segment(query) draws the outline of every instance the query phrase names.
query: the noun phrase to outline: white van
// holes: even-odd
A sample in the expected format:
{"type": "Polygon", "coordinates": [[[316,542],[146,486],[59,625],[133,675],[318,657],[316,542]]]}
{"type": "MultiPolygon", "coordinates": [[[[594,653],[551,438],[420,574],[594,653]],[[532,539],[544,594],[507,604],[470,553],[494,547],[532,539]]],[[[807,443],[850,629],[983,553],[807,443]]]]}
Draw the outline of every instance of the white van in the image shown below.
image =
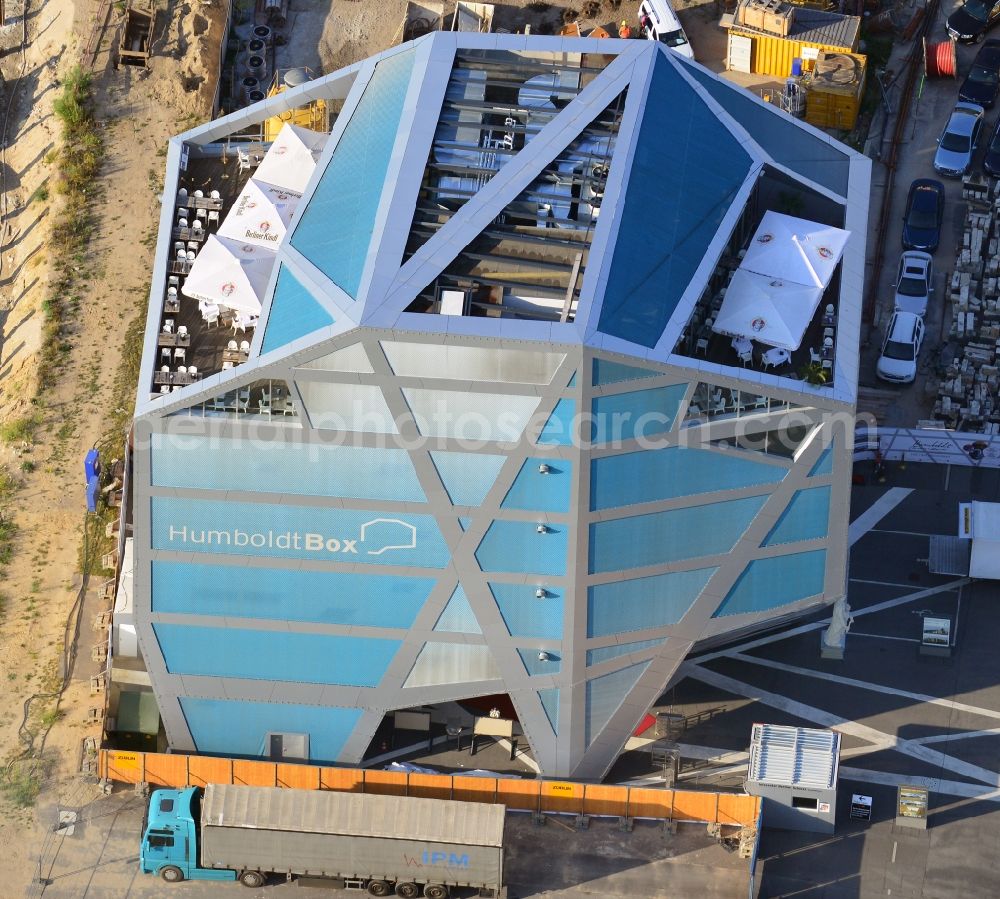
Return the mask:
{"type": "Polygon", "coordinates": [[[648,39],[659,41],[687,58],[694,59],[693,51],[677,16],[667,0],[642,0],[638,12],[639,27],[648,39]]]}

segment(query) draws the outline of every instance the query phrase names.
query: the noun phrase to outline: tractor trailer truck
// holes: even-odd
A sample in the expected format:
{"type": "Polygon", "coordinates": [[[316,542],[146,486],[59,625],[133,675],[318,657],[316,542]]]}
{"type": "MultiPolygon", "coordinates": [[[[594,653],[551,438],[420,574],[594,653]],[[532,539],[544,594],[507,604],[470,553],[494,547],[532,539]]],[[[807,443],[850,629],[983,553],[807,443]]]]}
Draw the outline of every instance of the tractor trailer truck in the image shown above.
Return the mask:
{"type": "Polygon", "coordinates": [[[237,881],[248,887],[262,887],[269,874],[329,879],[330,885],[366,890],[369,895],[447,899],[452,887],[473,887],[482,895],[504,899],[504,806],[433,799],[277,788],[209,784],[204,788],[162,789],[152,792],[143,825],[140,858],[141,870],[169,882],[193,880],[237,881]]]}

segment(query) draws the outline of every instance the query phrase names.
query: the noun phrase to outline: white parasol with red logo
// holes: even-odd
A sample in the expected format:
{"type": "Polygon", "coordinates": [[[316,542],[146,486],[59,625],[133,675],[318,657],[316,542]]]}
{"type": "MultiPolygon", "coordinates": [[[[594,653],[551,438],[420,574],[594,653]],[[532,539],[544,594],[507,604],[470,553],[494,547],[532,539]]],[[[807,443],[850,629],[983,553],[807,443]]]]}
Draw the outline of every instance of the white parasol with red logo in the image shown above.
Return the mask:
{"type": "Polygon", "coordinates": [[[303,193],[328,138],[328,134],[317,132],[287,123],[285,123],[256,170],[254,177],[258,180],[294,191],[303,193]]]}
{"type": "Polygon", "coordinates": [[[211,234],[199,252],[181,289],[183,294],[199,300],[224,306],[251,315],[260,315],[261,301],[275,261],[275,255],[272,251],[253,244],[237,241],[211,234]]]}
{"type": "Polygon", "coordinates": [[[249,180],[225,217],[218,230],[219,235],[243,243],[248,243],[276,251],[290,226],[301,197],[299,193],[264,182],[255,177],[249,180]]]}

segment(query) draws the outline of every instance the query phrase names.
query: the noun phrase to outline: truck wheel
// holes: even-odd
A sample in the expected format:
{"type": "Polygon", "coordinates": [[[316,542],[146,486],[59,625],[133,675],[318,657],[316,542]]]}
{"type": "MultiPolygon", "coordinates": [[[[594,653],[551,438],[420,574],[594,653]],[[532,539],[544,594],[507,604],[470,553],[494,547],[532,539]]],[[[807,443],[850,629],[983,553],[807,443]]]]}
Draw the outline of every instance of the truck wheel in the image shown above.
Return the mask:
{"type": "Polygon", "coordinates": [[[395,891],[396,896],[402,899],[416,899],[420,895],[420,891],[417,885],[411,882],[401,882],[396,884],[395,891]]]}
{"type": "Polygon", "coordinates": [[[428,884],[424,886],[423,894],[426,899],[448,899],[449,891],[447,886],[440,884],[428,884]]]}
{"type": "Polygon", "coordinates": [[[367,886],[367,891],[370,896],[383,897],[390,895],[391,891],[390,884],[382,880],[371,880],[367,886]]]}
{"type": "Polygon", "coordinates": [[[247,870],[241,872],[238,878],[240,883],[246,887],[251,888],[258,888],[264,886],[266,879],[264,875],[260,872],[252,870],[247,870]]]}
{"type": "Polygon", "coordinates": [[[183,872],[176,866],[169,865],[164,867],[160,871],[160,875],[163,880],[169,883],[176,883],[184,880],[183,872]]]}

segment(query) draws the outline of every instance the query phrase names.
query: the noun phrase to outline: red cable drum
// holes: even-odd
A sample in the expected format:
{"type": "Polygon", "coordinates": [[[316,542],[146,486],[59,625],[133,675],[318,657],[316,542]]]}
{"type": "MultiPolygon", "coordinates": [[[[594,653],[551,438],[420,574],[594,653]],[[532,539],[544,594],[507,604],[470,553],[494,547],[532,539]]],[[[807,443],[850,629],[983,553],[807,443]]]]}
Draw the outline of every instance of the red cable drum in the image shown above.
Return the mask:
{"type": "Polygon", "coordinates": [[[955,77],[956,71],[955,41],[949,40],[937,43],[925,43],[925,69],[927,77],[955,77]]]}

